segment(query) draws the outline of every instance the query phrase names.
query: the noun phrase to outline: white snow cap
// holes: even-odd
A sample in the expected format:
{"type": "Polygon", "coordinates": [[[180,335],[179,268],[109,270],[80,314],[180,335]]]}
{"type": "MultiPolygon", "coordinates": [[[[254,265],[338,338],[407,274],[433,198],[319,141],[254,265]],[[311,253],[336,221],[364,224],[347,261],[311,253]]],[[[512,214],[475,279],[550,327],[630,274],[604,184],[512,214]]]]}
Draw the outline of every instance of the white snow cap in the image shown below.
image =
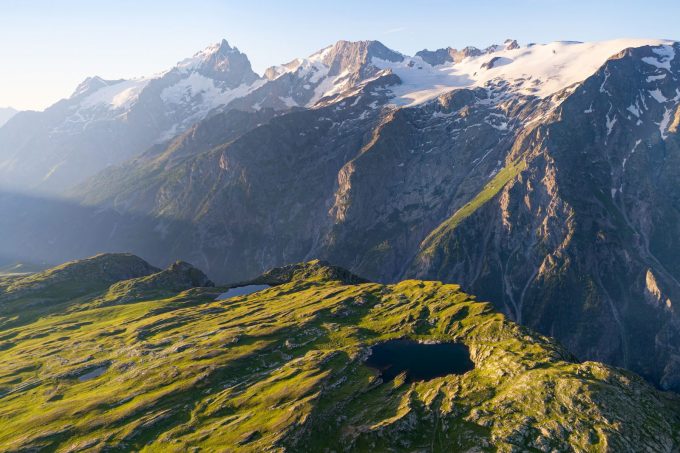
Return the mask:
{"type": "MultiPolygon", "coordinates": [[[[608,41],[585,43],[565,41],[519,47],[515,41],[509,39],[502,45],[490,48],[481,55],[468,57],[457,63],[448,63],[432,67],[419,57],[404,56],[403,61],[388,61],[373,57],[371,63],[379,69],[390,70],[401,79],[402,84],[390,87],[394,95],[393,102],[398,105],[411,106],[425,102],[453,89],[478,87],[503,83],[508,94],[517,93],[545,98],[590,76],[610,58],[628,47],[654,46],[654,57],[645,57],[644,61],[661,69],[670,69],[670,63],[676,56],[671,41],[650,39],[620,39],[608,41]]],[[[184,73],[184,78],[172,86],[165,88],[161,95],[163,101],[172,104],[191,103],[200,94],[200,105],[195,106],[195,114],[189,119],[197,121],[211,109],[226,104],[249,93],[287,73],[304,80],[304,89],[313,90],[313,95],[307,106],[312,107],[320,98],[337,94],[352,88],[353,82],[347,70],[332,76],[324,59],[335,46],[326,47],[307,58],[299,58],[285,65],[270,68],[265,77],[228,89],[224,88],[210,78],[192,72],[218,52],[240,52],[224,39],[182,61],[175,68],[184,73]]],[[[149,81],[163,76],[167,72],[150,77],[120,81],[107,81],[97,78],[88,79],[80,86],[84,92],[88,86],[94,85],[93,90],[80,104],[85,109],[106,107],[116,111],[128,110],[134,104],[149,81]]],[[[285,97],[281,100],[288,106],[297,105],[292,98],[285,97]]]]}
{"type": "MultiPolygon", "coordinates": [[[[420,104],[454,88],[481,87],[492,81],[507,81],[513,92],[545,98],[592,75],[611,57],[628,48],[648,45],[655,46],[670,45],[672,41],[649,39],[619,39],[607,41],[584,43],[569,41],[563,41],[546,44],[537,44],[526,47],[504,49],[474,57],[468,57],[459,63],[450,63],[433,67],[423,61],[420,57],[406,58],[403,62],[397,63],[374,59],[374,64],[382,68],[390,69],[401,78],[403,85],[392,88],[395,94],[395,103],[408,106],[420,104]]],[[[658,52],[660,65],[667,65],[670,51],[658,52]]]]}

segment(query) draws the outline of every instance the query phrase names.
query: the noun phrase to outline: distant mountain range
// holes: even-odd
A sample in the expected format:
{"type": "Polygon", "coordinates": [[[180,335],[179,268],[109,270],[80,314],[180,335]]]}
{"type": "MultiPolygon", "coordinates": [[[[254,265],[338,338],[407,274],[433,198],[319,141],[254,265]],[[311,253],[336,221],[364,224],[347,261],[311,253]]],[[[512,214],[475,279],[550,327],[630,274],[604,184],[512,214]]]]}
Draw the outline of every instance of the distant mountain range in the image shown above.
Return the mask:
{"type": "Polygon", "coordinates": [[[560,339],[576,356],[631,368],[663,388],[680,390],[680,321],[676,302],[680,296],[680,74],[679,43],[655,40],[620,40],[595,43],[560,42],[523,46],[509,40],[502,45],[479,49],[422,51],[412,57],[393,51],[376,41],[339,42],[316,53],[255,75],[244,54],[222,41],[159,76],[131,81],[87,80],[72,97],[42,112],[21,112],[0,129],[0,182],[10,191],[31,190],[33,195],[10,193],[0,197],[0,208],[11,215],[0,217],[0,253],[7,261],[56,262],[101,251],[131,251],[165,265],[178,257],[196,263],[218,281],[244,281],[270,267],[321,257],[375,281],[390,282],[412,277],[458,283],[519,322],[560,339]],[[69,194],[69,201],[44,198],[35,194],[69,194]]]}

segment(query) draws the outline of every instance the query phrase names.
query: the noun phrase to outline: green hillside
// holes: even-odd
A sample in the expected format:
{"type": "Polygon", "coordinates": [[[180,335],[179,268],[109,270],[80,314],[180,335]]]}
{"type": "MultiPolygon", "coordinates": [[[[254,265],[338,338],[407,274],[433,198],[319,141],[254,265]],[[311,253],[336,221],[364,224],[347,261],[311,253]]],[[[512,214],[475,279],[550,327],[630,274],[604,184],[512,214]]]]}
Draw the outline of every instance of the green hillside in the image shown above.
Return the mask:
{"type": "Polygon", "coordinates": [[[121,261],[134,264],[136,273],[155,270],[125,256],[99,255],[81,271],[59,281],[59,299],[52,297],[53,286],[36,287],[37,277],[13,283],[11,293],[0,287],[0,305],[5,313],[38,306],[34,316],[23,313],[23,322],[0,326],[0,450],[5,451],[355,451],[669,451],[680,449],[680,400],[675,394],[659,392],[631,373],[593,362],[580,363],[553,341],[510,322],[485,302],[478,302],[455,285],[411,280],[392,285],[367,283],[345,271],[316,261],[272,271],[257,281],[277,285],[246,296],[216,300],[226,287],[191,287],[211,283],[188,264],[124,281],[121,261]],[[365,363],[371,345],[399,337],[425,342],[455,341],[468,346],[474,370],[411,383],[403,373],[387,383],[365,363]],[[70,299],[62,293],[70,288],[87,288],[70,299]],[[115,260],[116,276],[103,275],[115,260]],[[173,293],[159,291],[158,284],[166,285],[173,293]]]}

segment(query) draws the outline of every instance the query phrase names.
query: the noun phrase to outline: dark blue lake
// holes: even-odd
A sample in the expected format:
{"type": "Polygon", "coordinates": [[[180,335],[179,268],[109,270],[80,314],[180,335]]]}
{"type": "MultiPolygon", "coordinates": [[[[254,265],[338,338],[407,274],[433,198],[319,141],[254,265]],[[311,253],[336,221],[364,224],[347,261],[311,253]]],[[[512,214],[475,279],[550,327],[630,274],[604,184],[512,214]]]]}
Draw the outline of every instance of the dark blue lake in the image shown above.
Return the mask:
{"type": "Polygon", "coordinates": [[[451,374],[462,374],[473,369],[474,365],[470,358],[469,349],[464,344],[456,343],[446,343],[426,344],[406,339],[399,339],[377,344],[371,347],[372,353],[365,362],[367,366],[379,370],[381,376],[386,383],[405,371],[407,382],[423,381],[451,374]]]}

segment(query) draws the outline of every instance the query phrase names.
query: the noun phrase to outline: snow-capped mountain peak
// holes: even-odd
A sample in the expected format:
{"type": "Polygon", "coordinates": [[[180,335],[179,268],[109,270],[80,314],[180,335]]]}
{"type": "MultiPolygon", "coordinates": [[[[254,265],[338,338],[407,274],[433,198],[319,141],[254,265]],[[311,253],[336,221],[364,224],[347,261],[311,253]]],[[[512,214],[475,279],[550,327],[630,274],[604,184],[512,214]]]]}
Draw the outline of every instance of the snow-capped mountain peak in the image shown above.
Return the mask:
{"type": "Polygon", "coordinates": [[[247,56],[234,47],[230,46],[225,39],[198,52],[191,57],[183,60],[169,70],[149,77],[142,77],[133,79],[107,80],[97,76],[89,77],[78,86],[70,99],[70,116],[64,123],[56,126],[52,132],[57,133],[61,132],[78,133],[82,127],[89,127],[98,121],[106,121],[116,118],[123,118],[134,109],[142,95],[153,107],[148,104],[146,110],[162,109],[167,120],[154,122],[160,125],[172,121],[159,134],[157,140],[164,140],[181,131],[195,122],[200,120],[213,108],[227,104],[230,100],[247,94],[259,78],[253,71],[247,56]]]}
{"type": "Polygon", "coordinates": [[[350,93],[367,81],[375,78],[387,72],[373,64],[374,59],[396,63],[403,62],[405,56],[388,48],[378,41],[347,41],[341,40],[312,54],[306,58],[298,58],[288,63],[268,68],[263,76],[276,87],[273,90],[285,107],[298,106],[312,107],[325,98],[334,97],[346,92],[350,93]]]}
{"type": "MultiPolygon", "coordinates": [[[[394,104],[410,106],[429,100],[447,91],[460,88],[486,87],[503,96],[518,94],[545,97],[584,79],[595,71],[609,58],[626,48],[647,45],[663,45],[669,42],[657,40],[619,40],[590,43],[566,41],[520,47],[516,40],[508,39],[501,45],[490,46],[483,50],[469,46],[459,50],[451,48],[418,52],[413,58],[391,50],[378,41],[339,41],[318,51],[306,58],[298,58],[286,64],[269,68],[261,78],[253,72],[248,57],[223,39],[179,63],[169,71],[149,78],[110,81],[97,77],[89,78],[78,87],[74,96],[80,99],[76,120],[89,121],[92,115],[87,112],[104,108],[112,111],[114,116],[119,116],[133,107],[147,86],[151,86],[172,117],[179,118],[159,135],[158,140],[165,140],[206,116],[211,110],[222,108],[238,99],[241,109],[311,107],[322,100],[351,94],[365,82],[390,73],[395,74],[402,83],[391,86],[394,104]]],[[[69,121],[69,128],[79,121],[69,121]]]]}
{"type": "Polygon", "coordinates": [[[468,46],[460,50],[451,47],[441,48],[434,51],[430,51],[425,49],[418,52],[414,55],[419,57],[424,61],[432,66],[435,66],[450,63],[459,63],[469,57],[475,57],[504,50],[511,50],[518,49],[520,46],[516,40],[512,39],[506,39],[502,45],[492,45],[483,50],[473,46],[468,46]]]}
{"type": "Polygon", "coordinates": [[[213,57],[218,54],[228,54],[234,51],[235,49],[231,47],[226,39],[223,40],[210,45],[204,49],[197,52],[191,57],[186,58],[178,63],[176,67],[183,68],[192,69],[202,64],[213,57]]]}
{"type": "Polygon", "coordinates": [[[275,79],[286,73],[294,73],[300,69],[319,68],[325,68],[325,75],[332,76],[359,72],[364,73],[370,72],[373,58],[396,62],[404,61],[403,55],[388,48],[378,41],[358,41],[354,42],[341,40],[330,46],[324,48],[305,58],[297,58],[285,64],[268,68],[264,76],[271,80],[275,79]]]}
{"type": "Polygon", "coordinates": [[[343,72],[358,72],[364,74],[370,70],[370,66],[373,58],[395,62],[400,62],[404,60],[403,55],[388,48],[378,41],[359,41],[355,42],[345,41],[338,41],[335,45],[318,54],[322,62],[329,67],[329,76],[337,75],[343,72]]]}
{"type": "Polygon", "coordinates": [[[178,63],[175,69],[180,72],[185,73],[197,72],[212,79],[224,82],[232,88],[244,83],[248,84],[258,79],[257,74],[252,70],[251,65],[246,55],[242,53],[235,47],[231,47],[225,38],[220,42],[212,45],[197,53],[193,56],[178,63]]]}
{"type": "Polygon", "coordinates": [[[220,57],[227,57],[232,53],[239,53],[237,49],[231,47],[225,38],[221,41],[213,44],[197,52],[192,56],[184,59],[177,63],[176,68],[190,71],[196,69],[214,59],[218,59],[220,57]]]}

